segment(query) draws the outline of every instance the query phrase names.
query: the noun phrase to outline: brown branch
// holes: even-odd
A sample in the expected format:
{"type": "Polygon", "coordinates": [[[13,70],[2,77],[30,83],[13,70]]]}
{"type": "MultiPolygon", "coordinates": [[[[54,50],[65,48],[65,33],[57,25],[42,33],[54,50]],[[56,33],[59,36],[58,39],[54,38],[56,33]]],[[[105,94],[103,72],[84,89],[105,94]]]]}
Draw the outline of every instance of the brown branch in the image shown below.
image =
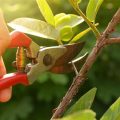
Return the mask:
{"type": "Polygon", "coordinates": [[[109,45],[117,43],[120,43],[120,37],[116,38],[111,38],[106,41],[105,45],[109,45]]]}
{"type": "Polygon", "coordinates": [[[112,20],[111,20],[103,34],[106,36],[104,37],[108,37],[111,32],[113,32],[116,26],[116,25],[120,23],[120,7],[114,16],[113,16],[112,20]]]}
{"type": "Polygon", "coordinates": [[[100,52],[104,47],[107,43],[108,42],[108,38],[111,32],[113,32],[113,31],[118,23],[120,23],[120,9],[119,9],[114,16],[111,21],[108,25],[106,29],[103,33],[98,39],[96,42],[96,43],[94,47],[86,60],[86,61],[83,66],[79,72],[80,73],[76,76],[71,85],[65,96],[60,103],[56,110],[51,119],[53,119],[61,117],[64,112],[72,100],[73,98],[77,93],[80,87],[84,82],[86,78],[88,72],[95,61],[100,52]]]}

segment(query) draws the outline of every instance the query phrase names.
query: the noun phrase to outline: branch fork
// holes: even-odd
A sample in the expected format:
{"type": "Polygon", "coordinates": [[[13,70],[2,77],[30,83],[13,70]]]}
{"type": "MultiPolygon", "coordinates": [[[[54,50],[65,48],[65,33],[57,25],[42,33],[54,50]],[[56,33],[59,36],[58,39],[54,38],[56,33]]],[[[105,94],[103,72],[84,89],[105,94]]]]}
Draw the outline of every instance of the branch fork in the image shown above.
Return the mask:
{"type": "Polygon", "coordinates": [[[101,51],[105,46],[110,45],[116,43],[120,43],[120,37],[116,38],[109,38],[109,35],[113,32],[115,28],[120,22],[120,8],[119,8],[115,15],[114,15],[112,19],[103,33],[103,34],[100,35],[96,42],[96,43],[91,52],[87,58],[86,61],[77,75],[73,80],[73,81],[65,96],[63,98],[53,115],[51,119],[51,120],[53,119],[60,118],[63,114],[72,100],[73,98],[77,93],[81,86],[85,81],[87,76],[87,74],[89,71],[91,67],[97,58],[101,51]]]}

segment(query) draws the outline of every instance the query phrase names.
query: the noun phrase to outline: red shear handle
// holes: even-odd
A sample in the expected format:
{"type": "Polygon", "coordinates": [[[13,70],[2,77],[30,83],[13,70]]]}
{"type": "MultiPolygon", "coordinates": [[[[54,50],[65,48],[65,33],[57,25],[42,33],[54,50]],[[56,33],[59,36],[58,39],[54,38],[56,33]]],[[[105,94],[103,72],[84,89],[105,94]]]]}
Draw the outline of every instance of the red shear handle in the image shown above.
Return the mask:
{"type": "Polygon", "coordinates": [[[13,86],[17,84],[22,84],[26,86],[29,85],[29,82],[26,74],[22,73],[9,73],[11,74],[7,74],[0,77],[0,90],[2,90],[9,87],[13,86]]]}
{"type": "Polygon", "coordinates": [[[11,39],[11,42],[9,46],[9,48],[22,47],[29,47],[31,43],[32,39],[23,33],[18,31],[13,31],[13,33],[12,31],[10,35],[11,39]]]}

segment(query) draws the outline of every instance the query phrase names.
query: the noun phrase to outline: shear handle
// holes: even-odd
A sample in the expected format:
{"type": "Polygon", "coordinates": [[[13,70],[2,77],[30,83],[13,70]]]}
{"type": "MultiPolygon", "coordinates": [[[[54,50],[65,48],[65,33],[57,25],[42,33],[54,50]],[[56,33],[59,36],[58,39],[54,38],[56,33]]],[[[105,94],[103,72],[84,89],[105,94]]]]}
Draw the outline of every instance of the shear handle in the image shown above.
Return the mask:
{"type": "Polygon", "coordinates": [[[11,74],[7,74],[0,77],[0,90],[2,90],[9,87],[13,86],[17,84],[22,84],[26,86],[29,85],[29,82],[26,74],[24,73],[9,73],[11,74]]]}
{"type": "Polygon", "coordinates": [[[22,47],[27,47],[25,48],[29,47],[32,41],[32,39],[23,33],[18,31],[14,31],[10,33],[11,42],[9,46],[9,48],[22,47]]]}

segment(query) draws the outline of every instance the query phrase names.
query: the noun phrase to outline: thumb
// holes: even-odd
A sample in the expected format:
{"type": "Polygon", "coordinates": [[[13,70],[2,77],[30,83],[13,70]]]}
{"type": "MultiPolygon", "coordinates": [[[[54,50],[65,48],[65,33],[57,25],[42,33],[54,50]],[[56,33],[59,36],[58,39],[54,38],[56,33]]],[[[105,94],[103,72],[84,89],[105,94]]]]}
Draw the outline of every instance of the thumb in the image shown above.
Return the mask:
{"type": "MultiPolygon", "coordinates": [[[[2,75],[6,74],[6,70],[4,64],[4,63],[1,56],[3,55],[1,54],[3,54],[10,43],[10,37],[8,29],[6,25],[2,11],[0,9],[0,75],[2,75]]],[[[0,91],[0,102],[4,102],[8,101],[11,97],[12,88],[11,90],[11,88],[7,88],[7,89],[0,91]]]]}
{"type": "Polygon", "coordinates": [[[0,9],[0,56],[3,54],[10,43],[10,37],[8,29],[6,24],[4,18],[2,11],[0,9]]]}
{"type": "MultiPolygon", "coordinates": [[[[7,102],[11,97],[12,89],[10,88],[6,88],[8,89],[5,89],[1,91],[0,92],[0,102],[7,102]]],[[[2,75],[6,74],[6,70],[4,64],[2,57],[0,57],[0,75],[2,75]]]]}

